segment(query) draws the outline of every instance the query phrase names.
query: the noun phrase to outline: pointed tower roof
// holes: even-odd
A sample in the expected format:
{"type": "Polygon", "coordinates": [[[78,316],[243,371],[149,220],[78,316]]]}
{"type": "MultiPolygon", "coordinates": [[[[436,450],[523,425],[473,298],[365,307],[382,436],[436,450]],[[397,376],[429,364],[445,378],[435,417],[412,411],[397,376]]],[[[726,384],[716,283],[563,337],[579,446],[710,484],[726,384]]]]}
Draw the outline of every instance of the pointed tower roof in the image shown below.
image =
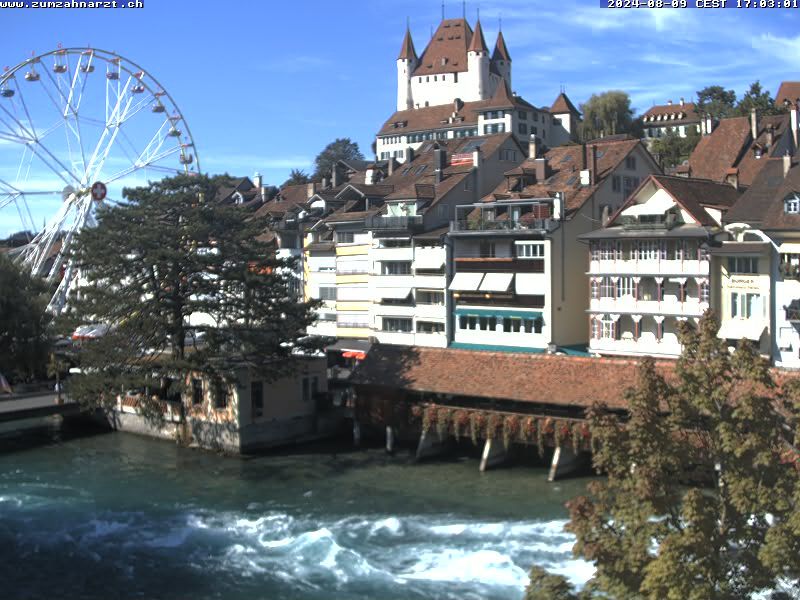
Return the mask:
{"type": "Polygon", "coordinates": [[[579,112],[564,92],[561,92],[554,102],[549,111],[554,114],[571,113],[580,114],[579,112]]]}
{"type": "Polygon", "coordinates": [[[398,60],[404,59],[407,60],[416,60],[417,56],[409,28],[407,27],[398,60]]]}
{"type": "Polygon", "coordinates": [[[504,60],[508,62],[512,62],[507,48],[505,42],[502,32],[501,30],[498,34],[495,47],[492,56],[492,60],[504,60]]]}
{"type": "Polygon", "coordinates": [[[488,52],[488,48],[485,41],[480,20],[478,20],[474,31],[472,37],[471,42],[468,48],[468,52],[488,52]]]}
{"type": "Polygon", "coordinates": [[[468,67],[467,54],[470,43],[473,38],[473,32],[466,19],[446,19],[442,21],[421,55],[417,66],[413,74],[415,76],[460,72],[467,71],[468,67]]]}
{"type": "Polygon", "coordinates": [[[514,106],[514,103],[511,92],[508,86],[508,82],[504,79],[501,79],[489,103],[492,107],[509,106],[514,106]]]}

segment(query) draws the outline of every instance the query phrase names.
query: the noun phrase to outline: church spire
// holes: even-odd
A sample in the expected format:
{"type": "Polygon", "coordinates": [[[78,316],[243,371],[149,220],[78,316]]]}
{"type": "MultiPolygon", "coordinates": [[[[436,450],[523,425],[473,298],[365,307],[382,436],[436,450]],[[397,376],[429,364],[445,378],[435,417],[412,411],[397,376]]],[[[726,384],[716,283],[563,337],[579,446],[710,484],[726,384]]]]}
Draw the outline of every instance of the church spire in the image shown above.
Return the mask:
{"type": "Polygon", "coordinates": [[[414,46],[409,27],[407,25],[407,28],[402,45],[398,60],[417,60],[417,55],[414,46]]]}
{"type": "Polygon", "coordinates": [[[495,47],[493,52],[492,59],[493,61],[498,60],[502,60],[510,62],[511,60],[508,50],[506,46],[502,32],[501,30],[498,34],[495,47]]]}
{"type": "Polygon", "coordinates": [[[481,52],[488,53],[488,49],[485,41],[480,20],[478,19],[475,30],[474,30],[468,52],[481,52]]]}

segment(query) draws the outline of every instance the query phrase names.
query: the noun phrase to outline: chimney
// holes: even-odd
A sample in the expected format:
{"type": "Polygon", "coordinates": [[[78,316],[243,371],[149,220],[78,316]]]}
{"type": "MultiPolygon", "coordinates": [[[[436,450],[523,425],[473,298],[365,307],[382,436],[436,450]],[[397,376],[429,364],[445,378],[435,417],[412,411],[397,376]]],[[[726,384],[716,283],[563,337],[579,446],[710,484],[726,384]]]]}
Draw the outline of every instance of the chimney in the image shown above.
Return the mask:
{"type": "Polygon", "coordinates": [[[793,149],[792,148],[793,153],[796,153],[798,148],[798,104],[800,104],[800,99],[797,99],[791,103],[790,112],[790,120],[792,133],[793,149]]]}
{"type": "Polygon", "coordinates": [[[307,184],[307,198],[310,199],[316,192],[316,188],[317,184],[314,182],[312,182],[307,184]]]}
{"type": "Polygon", "coordinates": [[[682,96],[680,99],[680,105],[682,108],[685,104],[684,98],[682,96]]]}
{"type": "Polygon", "coordinates": [[[712,134],[713,133],[714,125],[711,115],[706,115],[705,120],[706,118],[706,131],[708,135],[712,134]]]}
{"type": "Polygon", "coordinates": [[[255,187],[260,190],[262,188],[262,184],[263,182],[261,174],[257,171],[256,171],[254,175],[253,180],[254,187],[255,187]]]}
{"type": "Polygon", "coordinates": [[[413,147],[409,146],[406,151],[406,156],[407,158],[406,163],[407,165],[411,163],[413,161],[414,157],[414,151],[413,147]]]}
{"type": "Polygon", "coordinates": [[[394,157],[390,157],[388,160],[387,169],[387,177],[392,176],[394,169],[395,165],[395,161],[394,157]]]}
{"type": "Polygon", "coordinates": [[[536,134],[531,134],[529,144],[529,159],[535,159],[539,157],[541,151],[540,144],[540,140],[536,134]]]}
{"type": "Polygon", "coordinates": [[[328,177],[323,177],[321,183],[322,189],[324,190],[329,188],[329,181],[328,177]]]}
{"type": "Polygon", "coordinates": [[[547,174],[548,166],[546,158],[536,158],[534,163],[536,178],[537,183],[541,183],[547,179],[547,174]]]}
{"type": "Polygon", "coordinates": [[[463,107],[464,105],[463,101],[459,98],[455,98],[453,103],[454,113],[458,113],[463,107]]]}
{"type": "Polygon", "coordinates": [[[672,106],[673,103],[671,99],[670,98],[667,102],[668,107],[669,106],[672,106]]]}
{"type": "Polygon", "coordinates": [[[756,109],[752,108],[750,112],[750,117],[751,135],[754,142],[758,137],[758,130],[759,132],[758,123],[758,115],[756,109]]]}
{"type": "Polygon", "coordinates": [[[562,220],[563,216],[564,206],[564,192],[556,192],[554,199],[553,197],[552,219],[558,221],[562,220]]]}
{"type": "Polygon", "coordinates": [[[774,127],[773,125],[769,125],[767,129],[766,145],[768,149],[772,148],[774,144],[774,127]]]}
{"type": "Polygon", "coordinates": [[[586,155],[587,151],[587,147],[585,143],[584,143],[582,144],[581,145],[581,170],[585,170],[588,168],[587,163],[587,157],[586,155]]]}
{"type": "Polygon", "coordinates": [[[739,190],[739,172],[738,168],[734,168],[729,171],[726,178],[728,183],[736,190],[739,190]]]}
{"type": "Polygon", "coordinates": [[[783,175],[786,179],[791,168],[792,157],[788,150],[783,157],[783,175]]]}
{"type": "Polygon", "coordinates": [[[481,164],[481,152],[479,147],[478,147],[473,150],[472,156],[473,164],[474,169],[475,168],[480,168],[481,164]]]}
{"type": "Polygon", "coordinates": [[[339,175],[338,170],[335,164],[332,166],[331,175],[331,183],[333,188],[336,188],[339,184],[339,175]]]}
{"type": "Polygon", "coordinates": [[[445,150],[437,146],[434,151],[434,164],[435,170],[434,174],[435,178],[435,183],[437,184],[441,182],[443,177],[443,171],[446,165],[446,154],[445,150]]]}
{"type": "Polygon", "coordinates": [[[596,145],[591,145],[591,154],[590,177],[590,185],[594,185],[597,181],[597,149],[596,145]]]}
{"type": "Polygon", "coordinates": [[[371,165],[370,167],[366,169],[365,176],[365,185],[372,185],[374,180],[374,174],[375,170],[371,165]]]}
{"type": "Polygon", "coordinates": [[[703,136],[707,135],[706,126],[706,122],[705,118],[701,118],[700,126],[701,128],[701,135],[703,136]]]}

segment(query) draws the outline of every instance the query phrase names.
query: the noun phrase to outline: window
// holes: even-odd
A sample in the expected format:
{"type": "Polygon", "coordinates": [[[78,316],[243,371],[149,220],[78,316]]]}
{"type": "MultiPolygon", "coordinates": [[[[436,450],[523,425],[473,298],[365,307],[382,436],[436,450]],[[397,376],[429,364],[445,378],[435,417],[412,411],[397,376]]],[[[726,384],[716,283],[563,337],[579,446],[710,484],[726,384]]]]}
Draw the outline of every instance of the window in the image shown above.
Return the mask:
{"type": "Polygon", "coordinates": [[[615,322],[605,315],[601,321],[601,337],[607,339],[615,339],[615,322]]]}
{"type": "Polygon", "coordinates": [[[494,258],[496,255],[496,247],[494,242],[486,241],[481,239],[479,249],[481,258],[494,258]]]}
{"type": "Polygon", "coordinates": [[[522,110],[518,111],[518,116],[520,120],[527,120],[527,112],[525,111],[520,111],[522,110]]]}
{"type": "Polygon", "coordinates": [[[453,78],[454,83],[458,83],[458,72],[455,72],[454,75],[454,80],[453,78]]]}
{"type": "Polygon", "coordinates": [[[533,120],[538,122],[539,118],[539,114],[535,112],[533,114],[533,120]]]}
{"type": "Polygon", "coordinates": [[[760,316],[761,310],[761,298],[759,294],[749,293],[740,293],[732,292],[730,310],[731,318],[735,318],[748,319],[754,316],[760,316]]]}
{"type": "Polygon", "coordinates": [[[522,135],[527,135],[528,130],[527,125],[523,123],[519,123],[518,126],[518,133],[522,135]]]}
{"type": "Polygon", "coordinates": [[[417,290],[416,299],[417,304],[436,305],[444,305],[444,292],[436,290],[417,290]]]}
{"type": "Polygon", "coordinates": [[[634,296],[635,285],[632,277],[621,277],[617,283],[617,297],[628,296],[634,296]]]}
{"type": "Polygon", "coordinates": [[[253,381],[251,384],[251,405],[252,417],[255,418],[263,416],[263,407],[264,403],[263,392],[263,381],[253,381]]]}
{"type": "Polygon", "coordinates": [[[515,243],[518,258],[530,259],[535,258],[545,258],[545,247],[543,243],[515,243]]]}
{"type": "Polygon", "coordinates": [[[306,403],[311,400],[311,385],[309,377],[303,377],[302,382],[302,401],[306,403]]]}
{"type": "Polygon", "coordinates": [[[319,299],[325,301],[336,301],[336,286],[332,287],[319,287],[319,299]]]}
{"type": "Polygon", "coordinates": [[[603,277],[600,283],[600,297],[605,298],[614,298],[616,291],[616,287],[612,278],[608,277],[603,277]]]}
{"type": "Polygon", "coordinates": [[[710,286],[708,282],[704,281],[700,283],[699,290],[699,296],[700,302],[708,303],[710,300],[710,286]]]}
{"type": "Polygon", "coordinates": [[[472,177],[468,174],[466,178],[465,176],[464,183],[464,191],[471,191],[472,189],[472,177]]]}
{"type": "Polygon", "coordinates": [[[623,192],[625,196],[629,195],[638,187],[639,183],[639,178],[635,177],[623,177],[623,192]]]}
{"type": "Polygon", "coordinates": [[[649,240],[639,241],[638,248],[638,259],[643,260],[656,260],[660,258],[661,252],[661,243],[658,241],[649,240]]]}
{"type": "Polygon", "coordinates": [[[509,332],[513,332],[518,333],[523,331],[522,326],[522,319],[517,317],[504,317],[503,320],[503,331],[508,333],[509,332]]]}
{"type": "Polygon", "coordinates": [[[615,192],[620,192],[621,190],[621,177],[618,175],[613,175],[612,178],[612,191],[615,192]]]}
{"type": "Polygon", "coordinates": [[[728,257],[728,270],[729,274],[758,274],[758,258],[754,257],[728,257]]]}
{"type": "Polygon", "coordinates": [[[417,333],[444,333],[444,323],[432,322],[419,321],[417,324],[417,333]]]}
{"type": "Polygon", "coordinates": [[[509,161],[516,161],[517,159],[515,150],[505,149],[500,151],[500,160],[509,161]]]}
{"type": "Polygon", "coordinates": [[[636,157],[632,156],[627,156],[625,160],[625,166],[627,170],[635,170],[636,168],[636,157]]]}
{"type": "Polygon", "coordinates": [[[214,407],[217,409],[223,409],[227,408],[229,400],[229,390],[227,384],[224,382],[217,382],[214,387],[214,407]]]}
{"type": "Polygon", "coordinates": [[[411,275],[411,263],[409,262],[391,261],[393,262],[383,262],[381,271],[382,275],[411,275]]]}
{"type": "Polygon", "coordinates": [[[380,248],[407,248],[411,246],[411,238],[384,238],[380,240],[379,245],[380,248]]]}
{"type": "Polygon", "coordinates": [[[412,319],[408,318],[396,318],[384,317],[382,320],[382,331],[389,332],[408,333],[412,331],[412,319]]]}
{"type": "Polygon", "coordinates": [[[790,214],[796,214],[800,213],[800,195],[794,194],[785,199],[785,213],[790,214]]]}
{"type": "Polygon", "coordinates": [[[201,379],[192,379],[192,405],[198,405],[203,402],[203,384],[201,379]]]}
{"type": "Polygon", "coordinates": [[[354,243],[354,232],[336,232],[335,237],[336,235],[336,243],[354,243]]]}

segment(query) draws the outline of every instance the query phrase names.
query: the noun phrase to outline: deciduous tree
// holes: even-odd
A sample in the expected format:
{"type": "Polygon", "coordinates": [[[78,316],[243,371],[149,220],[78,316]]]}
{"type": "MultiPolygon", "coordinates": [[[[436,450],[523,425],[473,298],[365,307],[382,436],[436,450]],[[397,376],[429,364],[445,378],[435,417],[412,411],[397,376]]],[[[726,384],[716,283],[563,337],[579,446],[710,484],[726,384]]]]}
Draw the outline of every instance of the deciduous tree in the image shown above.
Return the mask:
{"type": "Polygon", "coordinates": [[[283,186],[292,185],[297,185],[309,183],[311,180],[309,176],[305,171],[298,169],[292,169],[289,178],[284,182],[283,186]]]}
{"type": "Polygon", "coordinates": [[[335,163],[340,160],[363,160],[364,157],[359,148],[357,143],[353,142],[350,138],[337,138],[323,149],[317,156],[314,163],[315,168],[312,179],[318,181],[328,174],[335,163]]]}
{"type": "Polygon", "coordinates": [[[696,104],[697,112],[701,115],[709,115],[715,119],[719,119],[735,115],[735,111],[736,95],[734,90],[725,90],[722,86],[716,85],[712,85],[702,89],[697,92],[697,100],[696,104]]]}
{"type": "MultiPolygon", "coordinates": [[[[571,500],[569,530],[576,534],[575,554],[595,563],[596,573],[585,593],[597,598],[644,599],[735,600],[796,583],[800,570],[800,520],[797,515],[800,492],[794,436],[797,407],[794,391],[778,389],[766,362],[746,340],[731,354],[725,341],[717,338],[718,321],[708,313],[695,328],[683,322],[679,336],[684,349],[672,376],[666,377],[649,358],[641,362],[635,387],[628,391],[629,418],[625,420],[601,407],[594,407],[589,417],[594,451],[594,466],[608,477],[589,485],[589,495],[571,500]]],[[[530,585],[540,585],[538,576],[530,585]]]]}
{"type": "Polygon", "coordinates": [[[583,140],[587,140],[605,136],[632,132],[633,120],[633,111],[630,104],[630,97],[625,91],[612,90],[597,94],[593,94],[580,108],[583,115],[583,120],[581,126],[581,136],[583,140]]]}

